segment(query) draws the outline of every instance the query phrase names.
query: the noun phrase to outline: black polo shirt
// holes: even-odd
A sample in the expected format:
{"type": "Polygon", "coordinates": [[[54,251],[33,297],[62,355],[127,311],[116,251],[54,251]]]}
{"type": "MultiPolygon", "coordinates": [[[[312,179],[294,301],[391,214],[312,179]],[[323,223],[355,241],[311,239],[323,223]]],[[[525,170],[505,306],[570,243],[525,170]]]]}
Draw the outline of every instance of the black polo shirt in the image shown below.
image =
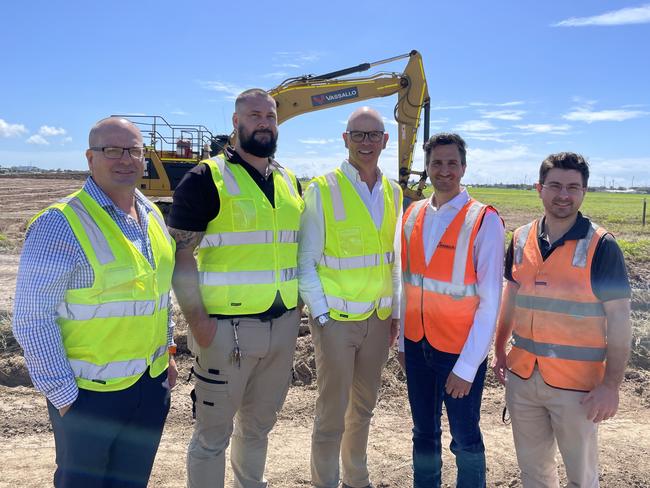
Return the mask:
{"type": "MultiPolygon", "coordinates": [[[[600,240],[597,245],[591,267],[591,286],[596,297],[602,302],[631,297],[631,289],[624,260],[623,254],[613,235],[607,233],[600,240]]],[[[575,224],[559,239],[551,244],[544,232],[544,219],[538,229],[538,245],[544,261],[559,247],[569,240],[578,240],[584,238],[587,234],[592,223],[579,212],[575,224]]],[[[513,244],[511,240],[505,259],[504,277],[510,281],[515,282],[512,275],[513,257],[513,244]]]]}
{"type": "MultiPolygon", "coordinates": [[[[168,226],[176,229],[197,232],[205,232],[209,222],[216,218],[220,210],[220,199],[209,166],[203,163],[197,165],[186,173],[175,190],[171,209],[168,218],[168,226]]],[[[225,156],[230,163],[241,165],[249,174],[258,186],[272,206],[275,208],[274,195],[274,177],[265,177],[234,150],[226,150],[225,156]]],[[[257,314],[243,315],[263,320],[270,320],[278,317],[289,310],[283,301],[278,291],[274,302],[267,311],[257,314]]],[[[230,318],[234,316],[211,315],[220,318],[230,318]]],[[[300,183],[298,181],[298,192],[302,195],[300,183]]]]}

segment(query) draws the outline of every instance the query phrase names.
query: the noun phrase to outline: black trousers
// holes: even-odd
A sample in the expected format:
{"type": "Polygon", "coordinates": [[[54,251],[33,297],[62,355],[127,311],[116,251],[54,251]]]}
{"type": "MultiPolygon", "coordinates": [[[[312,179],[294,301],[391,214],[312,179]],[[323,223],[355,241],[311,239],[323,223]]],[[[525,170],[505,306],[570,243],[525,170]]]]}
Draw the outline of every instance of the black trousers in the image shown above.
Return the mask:
{"type": "Polygon", "coordinates": [[[167,370],[155,378],[151,378],[148,369],[134,385],[124,390],[113,392],[97,392],[80,389],[79,396],[63,418],[59,412],[48,400],[48,410],[55,438],[57,468],[54,475],[54,487],[62,488],[146,488],[160,440],[170,404],[169,390],[163,385],[167,377],[167,370]]]}

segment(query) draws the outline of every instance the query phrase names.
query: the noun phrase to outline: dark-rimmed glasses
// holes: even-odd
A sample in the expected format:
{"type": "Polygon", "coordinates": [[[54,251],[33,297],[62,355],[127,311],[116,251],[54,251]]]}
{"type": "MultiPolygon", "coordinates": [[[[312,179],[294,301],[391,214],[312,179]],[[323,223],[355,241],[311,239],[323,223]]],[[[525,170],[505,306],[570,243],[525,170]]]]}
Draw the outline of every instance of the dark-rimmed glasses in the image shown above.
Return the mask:
{"type": "Polygon", "coordinates": [[[383,139],[384,131],[380,131],[346,131],[352,141],[356,143],[360,143],[364,141],[366,136],[370,142],[375,143],[379,142],[383,139]]]}
{"type": "Polygon", "coordinates": [[[132,147],[128,148],[118,147],[90,147],[90,150],[103,152],[104,156],[108,159],[120,159],[125,151],[127,151],[131,158],[138,159],[142,159],[144,155],[145,151],[145,147],[132,147]]]}

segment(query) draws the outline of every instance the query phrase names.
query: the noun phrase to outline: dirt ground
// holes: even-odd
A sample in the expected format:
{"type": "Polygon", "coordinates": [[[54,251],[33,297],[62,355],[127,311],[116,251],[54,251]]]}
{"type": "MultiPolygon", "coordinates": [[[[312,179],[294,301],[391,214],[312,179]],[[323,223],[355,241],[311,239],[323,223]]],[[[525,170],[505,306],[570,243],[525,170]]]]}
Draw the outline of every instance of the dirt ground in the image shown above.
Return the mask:
{"type": "MultiPolygon", "coordinates": [[[[26,222],[34,212],[79,187],[81,181],[67,180],[0,179],[0,236],[6,236],[0,242],[0,443],[3,448],[0,487],[50,487],[54,468],[54,445],[43,396],[30,387],[19,348],[10,332],[10,324],[19,248],[26,222]]],[[[650,265],[646,263],[631,263],[630,274],[634,286],[633,309],[635,343],[631,365],[622,388],[620,410],[616,417],[603,423],[600,430],[601,487],[650,487],[650,345],[648,341],[650,326],[650,265]]],[[[294,380],[278,422],[271,434],[266,474],[271,487],[309,487],[309,462],[310,438],[315,398],[313,352],[309,335],[304,330],[296,351],[294,380]]],[[[411,459],[411,423],[404,380],[392,354],[384,374],[379,403],[372,424],[368,453],[371,479],[377,488],[404,488],[412,486],[411,459]]],[[[182,352],[178,359],[181,373],[172,397],[172,406],[150,482],[150,487],[179,487],[185,485],[185,452],[192,431],[191,404],[189,397],[191,385],[185,382],[191,362],[190,356],[182,352]]],[[[510,428],[500,420],[504,402],[503,391],[489,372],[483,398],[482,425],[487,455],[489,487],[520,487],[520,483],[510,428]]],[[[444,449],[444,487],[454,486],[455,472],[453,456],[444,449]]],[[[183,351],[183,320],[179,319],[178,341],[183,351]]],[[[449,445],[449,435],[444,434],[444,444],[449,445]]]]}

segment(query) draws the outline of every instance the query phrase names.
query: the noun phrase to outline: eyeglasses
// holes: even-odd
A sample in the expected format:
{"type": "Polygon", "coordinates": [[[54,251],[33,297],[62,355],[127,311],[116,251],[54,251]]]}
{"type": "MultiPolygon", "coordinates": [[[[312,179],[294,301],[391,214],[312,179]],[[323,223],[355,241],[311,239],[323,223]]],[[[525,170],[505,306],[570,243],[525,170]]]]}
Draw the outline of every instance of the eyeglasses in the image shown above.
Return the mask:
{"type": "Polygon", "coordinates": [[[370,142],[375,143],[380,142],[384,135],[384,131],[347,131],[351,140],[356,143],[360,143],[364,141],[366,136],[370,142]]]}
{"type": "Polygon", "coordinates": [[[107,159],[120,159],[125,151],[127,151],[131,158],[138,159],[142,159],[144,155],[145,151],[145,147],[132,147],[128,148],[116,147],[90,147],[90,150],[97,151],[102,151],[104,155],[107,159]]]}
{"type": "Polygon", "coordinates": [[[564,188],[568,192],[566,193],[572,196],[577,196],[584,192],[585,189],[586,188],[579,184],[570,184],[566,186],[556,182],[552,182],[548,184],[542,184],[541,186],[551,192],[555,194],[560,194],[564,188]]]}

